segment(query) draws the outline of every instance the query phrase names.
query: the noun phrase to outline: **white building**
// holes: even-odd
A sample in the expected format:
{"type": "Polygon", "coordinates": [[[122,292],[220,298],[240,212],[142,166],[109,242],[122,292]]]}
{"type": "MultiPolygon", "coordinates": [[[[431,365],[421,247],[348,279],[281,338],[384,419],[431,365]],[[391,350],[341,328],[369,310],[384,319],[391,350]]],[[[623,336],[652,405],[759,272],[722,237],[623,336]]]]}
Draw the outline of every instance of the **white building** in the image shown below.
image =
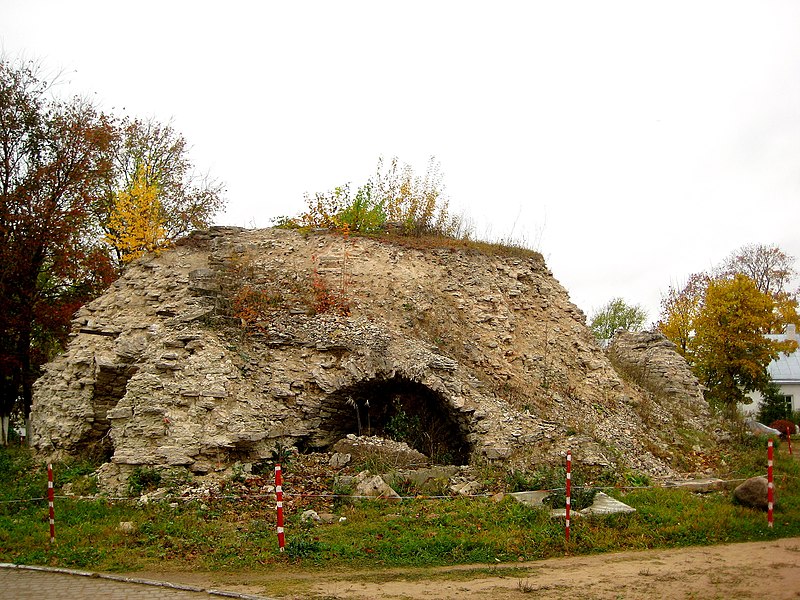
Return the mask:
{"type": "MultiPolygon", "coordinates": [[[[790,411],[800,410],[800,350],[796,350],[790,354],[780,353],[777,359],[771,362],[768,367],[771,380],[779,387],[780,392],[790,411]]],[[[790,340],[799,341],[795,325],[790,323],[783,334],[768,334],[768,338],[775,341],[785,341],[790,340]]],[[[752,414],[758,412],[763,396],[758,392],[752,392],[748,395],[754,400],[751,404],[742,406],[744,412],[752,414]]]]}

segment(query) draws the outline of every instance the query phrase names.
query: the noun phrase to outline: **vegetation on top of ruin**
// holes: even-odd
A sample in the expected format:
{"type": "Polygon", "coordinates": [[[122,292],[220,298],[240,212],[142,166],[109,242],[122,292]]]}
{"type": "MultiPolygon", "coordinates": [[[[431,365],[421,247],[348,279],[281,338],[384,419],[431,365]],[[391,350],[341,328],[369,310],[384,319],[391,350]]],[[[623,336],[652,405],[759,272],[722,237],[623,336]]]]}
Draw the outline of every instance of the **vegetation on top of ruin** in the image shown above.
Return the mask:
{"type": "Polygon", "coordinates": [[[305,196],[306,209],[295,217],[280,216],[273,219],[275,226],[312,232],[316,230],[337,231],[345,235],[369,236],[380,240],[415,249],[445,249],[455,251],[475,251],[491,254],[543,260],[539,252],[528,247],[525,241],[510,236],[493,241],[480,240],[475,237],[473,225],[464,215],[452,214],[445,192],[439,163],[432,156],[424,176],[416,175],[410,165],[401,165],[396,157],[387,164],[379,157],[375,174],[353,192],[348,183],[327,191],[305,196]]]}

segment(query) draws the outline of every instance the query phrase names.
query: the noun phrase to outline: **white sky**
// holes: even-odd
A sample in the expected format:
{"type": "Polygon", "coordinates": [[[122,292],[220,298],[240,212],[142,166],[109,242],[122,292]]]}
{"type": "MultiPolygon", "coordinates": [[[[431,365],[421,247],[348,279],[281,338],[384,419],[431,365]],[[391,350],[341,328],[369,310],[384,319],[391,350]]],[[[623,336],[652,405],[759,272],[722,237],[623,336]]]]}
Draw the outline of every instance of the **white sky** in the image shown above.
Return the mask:
{"type": "Polygon", "coordinates": [[[396,156],[422,174],[432,154],[439,160],[453,211],[466,213],[481,238],[515,237],[540,250],[574,302],[588,314],[616,296],[645,307],[655,321],[662,293],[747,243],[774,244],[800,258],[800,1],[578,1],[560,2],[378,1],[273,2],[0,0],[0,43],[7,56],[41,59],[50,70],[63,69],[70,93],[91,94],[107,110],[169,122],[191,143],[194,164],[227,184],[228,207],[217,223],[269,227],[272,217],[300,212],[305,192],[325,191],[348,181],[357,186],[373,173],[378,156],[396,156]]]}

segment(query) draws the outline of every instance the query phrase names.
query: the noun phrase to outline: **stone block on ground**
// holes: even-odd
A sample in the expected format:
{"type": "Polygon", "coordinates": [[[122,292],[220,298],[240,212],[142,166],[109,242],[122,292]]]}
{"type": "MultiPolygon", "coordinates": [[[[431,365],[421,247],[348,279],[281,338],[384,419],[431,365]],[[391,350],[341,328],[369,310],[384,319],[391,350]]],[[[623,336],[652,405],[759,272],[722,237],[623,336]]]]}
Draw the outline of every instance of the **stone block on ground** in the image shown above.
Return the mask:
{"type": "Polygon", "coordinates": [[[378,475],[371,475],[367,472],[362,472],[356,479],[356,485],[354,493],[355,496],[371,498],[400,499],[400,496],[378,475]]]}

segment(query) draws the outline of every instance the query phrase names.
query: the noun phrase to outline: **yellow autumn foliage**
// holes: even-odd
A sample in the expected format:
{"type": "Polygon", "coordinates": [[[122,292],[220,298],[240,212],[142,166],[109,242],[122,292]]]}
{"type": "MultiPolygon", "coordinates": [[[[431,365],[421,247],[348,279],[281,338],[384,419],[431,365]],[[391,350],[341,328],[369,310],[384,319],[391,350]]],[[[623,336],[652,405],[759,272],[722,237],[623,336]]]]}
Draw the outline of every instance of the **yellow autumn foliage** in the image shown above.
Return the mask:
{"type": "Polygon", "coordinates": [[[117,192],[107,227],[106,241],[114,248],[123,263],[127,263],[141,256],[146,252],[157,252],[166,242],[165,221],[159,196],[159,187],[154,183],[148,182],[147,169],[139,167],[130,188],[117,192]]]}

